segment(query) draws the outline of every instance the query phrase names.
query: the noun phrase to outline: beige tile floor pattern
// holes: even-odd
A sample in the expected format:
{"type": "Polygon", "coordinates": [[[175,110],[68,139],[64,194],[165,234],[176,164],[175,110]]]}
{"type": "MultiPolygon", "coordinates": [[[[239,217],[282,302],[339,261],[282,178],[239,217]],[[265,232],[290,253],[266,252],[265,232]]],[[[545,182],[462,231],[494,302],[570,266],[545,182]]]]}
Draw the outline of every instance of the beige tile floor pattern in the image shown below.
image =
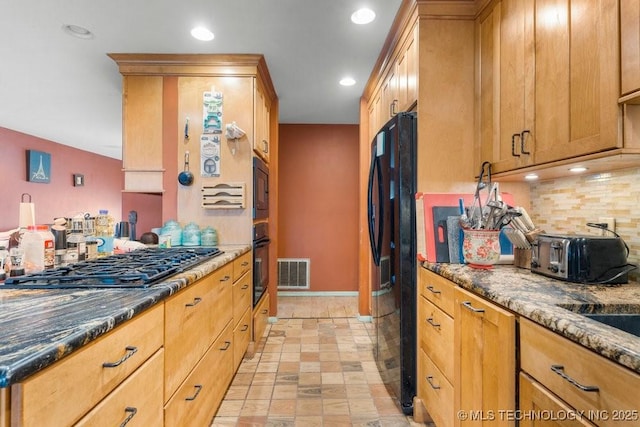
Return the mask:
{"type": "Polygon", "coordinates": [[[244,359],[213,421],[211,426],[336,426],[422,426],[404,415],[380,377],[372,351],[372,344],[368,329],[373,325],[357,320],[357,297],[278,297],[278,322],[269,325],[253,356],[244,359]]]}

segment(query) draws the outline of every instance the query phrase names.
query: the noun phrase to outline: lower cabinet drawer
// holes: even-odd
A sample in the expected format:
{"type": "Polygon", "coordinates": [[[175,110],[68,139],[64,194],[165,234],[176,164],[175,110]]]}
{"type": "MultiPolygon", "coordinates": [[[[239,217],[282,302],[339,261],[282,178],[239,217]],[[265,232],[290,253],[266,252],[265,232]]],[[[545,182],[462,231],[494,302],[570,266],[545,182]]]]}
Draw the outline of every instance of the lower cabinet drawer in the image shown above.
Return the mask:
{"type": "Polygon", "coordinates": [[[252,322],[251,309],[247,308],[243,316],[238,323],[237,323],[233,333],[234,341],[233,349],[234,357],[234,372],[237,370],[247,350],[249,343],[251,340],[251,328],[252,322]]]}
{"type": "Polygon", "coordinates": [[[419,339],[420,347],[426,354],[438,367],[449,381],[453,383],[454,362],[454,320],[421,295],[418,302],[418,321],[421,322],[420,327],[421,333],[419,339]]]}
{"type": "Polygon", "coordinates": [[[221,402],[233,376],[233,324],[230,320],[222,333],[205,354],[166,405],[164,414],[165,418],[164,427],[177,426],[205,426],[209,425],[221,402]]]}
{"type": "Polygon", "coordinates": [[[257,343],[261,340],[265,332],[268,321],[269,313],[269,294],[265,293],[258,305],[254,308],[253,313],[253,341],[257,343]]]}
{"type": "Polygon", "coordinates": [[[435,423],[439,427],[453,427],[454,423],[454,391],[453,387],[447,380],[442,373],[425,353],[421,348],[418,356],[420,365],[419,374],[417,379],[418,389],[418,395],[422,398],[426,408],[435,423]]]}
{"type": "Polygon", "coordinates": [[[120,425],[135,426],[161,426],[163,421],[163,378],[164,350],[160,349],[145,363],[110,394],[104,399],[79,422],[75,427],[111,427],[120,425]]]}
{"type": "Polygon", "coordinates": [[[34,375],[23,382],[12,386],[11,394],[12,404],[11,409],[12,425],[44,427],[49,426],[71,425],[81,418],[141,365],[163,345],[164,308],[162,303],[152,308],[44,370],[34,375]]]}
{"type": "Polygon", "coordinates": [[[584,411],[595,424],[606,427],[638,425],[640,414],[640,376],[621,366],[527,319],[520,319],[521,355],[521,369],[530,375],[552,392],[578,411],[584,411]]]}

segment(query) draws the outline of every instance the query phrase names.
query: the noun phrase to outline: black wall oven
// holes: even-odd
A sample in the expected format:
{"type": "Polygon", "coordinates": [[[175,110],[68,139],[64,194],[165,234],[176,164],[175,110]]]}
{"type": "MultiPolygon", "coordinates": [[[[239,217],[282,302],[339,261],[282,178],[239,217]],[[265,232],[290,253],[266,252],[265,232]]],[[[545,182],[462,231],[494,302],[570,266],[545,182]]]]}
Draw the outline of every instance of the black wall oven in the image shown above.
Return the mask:
{"type": "Polygon", "coordinates": [[[259,157],[253,157],[253,219],[268,219],[269,203],[269,190],[268,167],[259,157]]]}
{"type": "Polygon", "coordinates": [[[253,250],[253,255],[254,267],[253,271],[254,277],[253,305],[255,308],[263,294],[267,291],[269,280],[269,248],[270,240],[268,236],[268,223],[262,222],[254,225],[253,250]]]}

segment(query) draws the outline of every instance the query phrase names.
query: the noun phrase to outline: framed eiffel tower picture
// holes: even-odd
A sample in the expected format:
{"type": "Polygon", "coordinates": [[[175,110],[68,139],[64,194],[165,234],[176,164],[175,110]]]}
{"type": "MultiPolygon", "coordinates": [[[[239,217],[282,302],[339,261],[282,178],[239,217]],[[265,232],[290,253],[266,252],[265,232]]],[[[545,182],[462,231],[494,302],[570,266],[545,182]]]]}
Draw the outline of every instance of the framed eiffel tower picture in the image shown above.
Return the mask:
{"type": "Polygon", "coordinates": [[[38,183],[49,183],[51,176],[51,154],[49,153],[33,150],[27,150],[27,181],[38,183]]]}

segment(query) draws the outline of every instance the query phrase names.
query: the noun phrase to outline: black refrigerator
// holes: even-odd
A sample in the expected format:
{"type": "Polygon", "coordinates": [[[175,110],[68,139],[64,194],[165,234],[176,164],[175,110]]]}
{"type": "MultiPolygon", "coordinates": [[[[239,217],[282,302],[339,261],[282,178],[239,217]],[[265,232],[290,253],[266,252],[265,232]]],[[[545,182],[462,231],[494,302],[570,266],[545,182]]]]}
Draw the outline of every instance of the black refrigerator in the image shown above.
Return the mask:
{"type": "Polygon", "coordinates": [[[386,385],[394,391],[405,414],[413,414],[413,399],[416,393],[416,267],[416,210],[415,206],[417,143],[417,118],[415,112],[404,112],[398,114],[383,126],[371,142],[371,160],[368,184],[368,227],[374,267],[372,277],[372,339],[374,343],[374,355],[381,375],[386,385]]]}

